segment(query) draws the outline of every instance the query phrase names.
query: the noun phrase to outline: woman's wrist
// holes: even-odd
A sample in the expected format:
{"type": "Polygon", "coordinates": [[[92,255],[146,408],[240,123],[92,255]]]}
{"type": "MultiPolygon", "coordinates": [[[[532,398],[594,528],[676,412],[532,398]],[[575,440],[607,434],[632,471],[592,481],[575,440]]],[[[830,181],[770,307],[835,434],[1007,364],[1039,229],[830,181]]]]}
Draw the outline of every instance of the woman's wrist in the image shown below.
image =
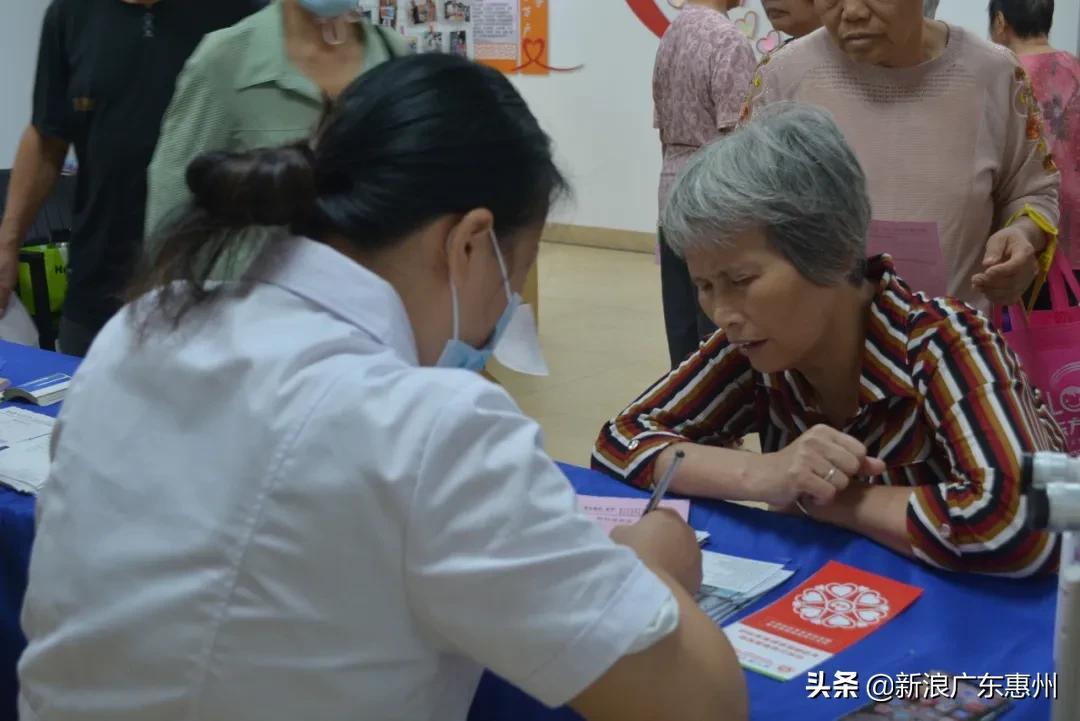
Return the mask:
{"type": "Polygon", "coordinates": [[[733,501],[756,501],[764,499],[755,497],[755,489],[761,486],[754,481],[760,475],[758,467],[764,457],[760,454],[686,442],[677,442],[665,448],[657,458],[652,475],[652,483],[658,481],[672,462],[677,451],[684,450],[685,458],[672,481],[671,490],[681,495],[714,498],[733,501]]]}
{"type": "Polygon", "coordinates": [[[855,481],[829,504],[820,506],[805,504],[813,519],[864,535],[904,555],[911,556],[911,548],[907,533],[907,510],[914,489],[908,487],[881,486],[855,481]]]}
{"type": "Polygon", "coordinates": [[[853,481],[846,489],[838,493],[831,503],[820,505],[810,502],[802,504],[807,508],[807,515],[816,520],[851,530],[856,530],[860,523],[860,506],[863,502],[867,486],[860,481],[853,481]]]}
{"type": "Polygon", "coordinates": [[[1048,240],[1045,232],[1029,216],[1022,216],[1016,220],[1012,227],[1019,229],[1024,235],[1031,245],[1036,254],[1043,252],[1047,246],[1048,240]]]}

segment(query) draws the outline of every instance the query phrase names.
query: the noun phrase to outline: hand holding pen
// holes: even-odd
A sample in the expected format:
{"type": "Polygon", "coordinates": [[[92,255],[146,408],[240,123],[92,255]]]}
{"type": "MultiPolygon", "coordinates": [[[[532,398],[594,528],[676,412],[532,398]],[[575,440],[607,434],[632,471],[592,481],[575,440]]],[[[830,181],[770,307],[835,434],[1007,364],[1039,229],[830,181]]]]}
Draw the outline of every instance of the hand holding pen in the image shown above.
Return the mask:
{"type": "Polygon", "coordinates": [[[639,521],[632,525],[621,527],[612,532],[612,538],[631,546],[645,562],[655,570],[663,569],[692,595],[698,591],[702,579],[701,551],[693,532],[683,519],[674,512],[660,513],[650,513],[658,509],[685,454],[679,450],[668,469],[654,486],[652,495],[639,521]]]}
{"type": "Polygon", "coordinates": [[[676,471],[678,467],[685,458],[685,453],[682,449],[675,452],[673,460],[659,481],[654,486],[652,495],[643,512],[644,515],[657,509],[664,498],[673,479],[676,471]]]}

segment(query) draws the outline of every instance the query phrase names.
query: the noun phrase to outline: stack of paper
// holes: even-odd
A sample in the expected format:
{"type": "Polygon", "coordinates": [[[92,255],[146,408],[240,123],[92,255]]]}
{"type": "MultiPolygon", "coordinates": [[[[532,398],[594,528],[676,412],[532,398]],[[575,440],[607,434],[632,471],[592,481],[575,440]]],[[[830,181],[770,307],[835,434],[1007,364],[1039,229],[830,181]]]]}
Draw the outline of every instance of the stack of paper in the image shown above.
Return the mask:
{"type": "Polygon", "coordinates": [[[8,387],[3,392],[3,400],[24,400],[39,406],[47,406],[63,401],[71,381],[71,376],[61,373],[57,373],[45,377],[32,380],[17,386],[8,387]]]}
{"type": "Polygon", "coordinates": [[[784,568],[784,564],[764,562],[703,550],[703,583],[697,597],[698,604],[713,621],[721,625],[735,614],[790,578],[794,572],[784,568]]]}
{"type": "Polygon", "coordinates": [[[50,463],[49,450],[51,436],[56,419],[19,408],[0,408],[0,483],[24,493],[35,494],[41,489],[48,475],[50,463]]]}

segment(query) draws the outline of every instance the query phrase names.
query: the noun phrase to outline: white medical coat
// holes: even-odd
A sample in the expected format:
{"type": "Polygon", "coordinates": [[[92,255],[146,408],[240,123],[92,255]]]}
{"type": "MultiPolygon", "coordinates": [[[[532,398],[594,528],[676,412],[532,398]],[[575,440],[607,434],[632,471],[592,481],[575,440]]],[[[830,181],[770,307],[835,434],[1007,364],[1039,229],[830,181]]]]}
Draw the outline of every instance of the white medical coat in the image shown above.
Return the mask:
{"type": "Polygon", "coordinates": [[[551,706],[567,702],[605,672],[673,601],[669,589],[627,549],[616,545],[576,509],[573,489],[542,449],[540,432],[501,388],[470,372],[418,367],[411,327],[399,297],[388,283],[325,245],[295,238],[277,270],[265,273],[247,294],[237,290],[186,320],[178,331],[138,337],[130,306],[104,328],[72,384],[59,423],[50,478],[41,496],[23,621],[30,643],[20,665],[22,718],[43,721],[208,721],[457,720],[465,717],[483,667],[487,666],[551,706]]]}

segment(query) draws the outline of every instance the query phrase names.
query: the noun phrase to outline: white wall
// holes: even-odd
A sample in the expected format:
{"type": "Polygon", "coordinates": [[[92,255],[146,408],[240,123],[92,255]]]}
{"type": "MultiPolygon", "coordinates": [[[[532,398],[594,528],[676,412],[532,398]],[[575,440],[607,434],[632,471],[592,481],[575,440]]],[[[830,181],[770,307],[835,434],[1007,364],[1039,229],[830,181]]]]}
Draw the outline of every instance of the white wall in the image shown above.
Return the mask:
{"type": "Polygon", "coordinates": [[[12,165],[18,141],[30,118],[32,92],[41,22],[50,0],[12,0],[3,3],[0,12],[0,104],[0,168],[8,168],[12,165]]]}
{"type": "MultiPolygon", "coordinates": [[[[581,71],[564,75],[517,77],[513,80],[556,143],[560,163],[574,185],[576,201],[558,210],[552,221],[652,233],[656,220],[656,188],[660,165],[659,143],[652,125],[651,75],[658,39],[636,19],[625,0],[551,0],[551,64],[558,66],[585,65],[581,71]]],[[[987,0],[941,0],[938,17],[985,37],[988,29],[987,0]]],[[[1057,0],[1052,40],[1057,47],[1076,52],[1080,30],[1080,0],[1057,0]]],[[[759,35],[769,28],[764,15],[759,35]]],[[[748,0],[747,5],[758,5],[758,0],[748,0]]]]}
{"type": "MultiPolygon", "coordinates": [[[[575,186],[576,202],[559,209],[554,221],[648,232],[655,227],[657,180],[660,166],[659,145],[652,123],[651,73],[658,40],[638,21],[624,0],[551,0],[551,64],[558,66],[584,64],[584,70],[563,75],[517,77],[513,79],[555,141],[560,162],[575,186]]],[[[19,136],[30,117],[31,96],[41,18],[50,0],[16,0],[3,3],[0,25],[0,168],[11,167],[19,136]]],[[[986,0],[942,0],[937,16],[984,36],[987,28],[986,0]]],[[[1057,0],[1052,43],[1077,53],[1080,34],[1080,0],[1057,0]]],[[[769,28],[763,15],[759,35],[769,28]]]]}
{"type": "Polygon", "coordinates": [[[560,166],[568,175],[575,191],[575,201],[560,209],[553,221],[631,230],[647,230],[656,226],[656,185],[660,166],[660,149],[652,123],[651,76],[658,40],[636,17],[623,0],[550,0],[551,24],[550,63],[555,66],[585,65],[575,73],[514,77],[514,81],[554,141],[560,166]]]}

